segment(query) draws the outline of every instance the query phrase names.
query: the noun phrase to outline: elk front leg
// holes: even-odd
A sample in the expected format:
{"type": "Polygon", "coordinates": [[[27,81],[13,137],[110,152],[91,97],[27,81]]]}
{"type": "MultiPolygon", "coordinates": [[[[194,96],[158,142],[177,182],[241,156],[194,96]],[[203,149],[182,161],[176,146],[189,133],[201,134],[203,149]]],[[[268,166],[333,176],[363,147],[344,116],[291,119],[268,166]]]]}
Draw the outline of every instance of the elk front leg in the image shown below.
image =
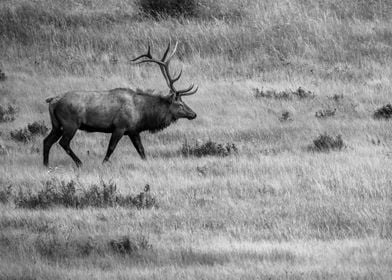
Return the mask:
{"type": "Polygon", "coordinates": [[[135,135],[129,135],[130,138],[138,153],[142,159],[146,159],[146,158],[143,146],[141,141],[139,133],[135,135]]]}
{"type": "Polygon", "coordinates": [[[124,130],[115,130],[112,134],[110,140],[106,155],[103,161],[103,163],[107,162],[109,159],[111,155],[115,149],[118,143],[124,134],[124,130]]]}

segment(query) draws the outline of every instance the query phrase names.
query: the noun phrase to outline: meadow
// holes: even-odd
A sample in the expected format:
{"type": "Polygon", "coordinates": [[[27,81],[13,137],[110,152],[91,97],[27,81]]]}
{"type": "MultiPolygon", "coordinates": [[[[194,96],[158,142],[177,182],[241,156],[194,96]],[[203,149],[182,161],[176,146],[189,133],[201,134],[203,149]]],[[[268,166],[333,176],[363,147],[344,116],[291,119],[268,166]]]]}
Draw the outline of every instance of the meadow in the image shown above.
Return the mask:
{"type": "Polygon", "coordinates": [[[356,1],[286,0],[198,1],[197,13],[191,16],[154,18],[141,14],[137,0],[93,0],[50,1],[2,0],[0,4],[0,68],[4,73],[0,80],[0,279],[392,279],[392,125],[390,119],[374,119],[374,111],[391,102],[392,78],[392,5],[389,0],[356,1]],[[49,170],[42,165],[42,143],[45,133],[30,136],[22,142],[11,135],[35,121],[51,126],[45,99],[72,90],[104,90],[119,87],[154,89],[158,95],[167,93],[167,87],[157,65],[131,65],[130,59],[144,52],[150,43],[155,56],[163,52],[169,40],[179,42],[178,54],[171,65],[173,71],[183,68],[180,85],[199,84],[199,92],[183,100],[199,115],[194,121],[181,120],[161,132],[141,135],[148,161],[141,160],[129,139],[122,139],[108,164],[101,164],[111,135],[106,134],[78,132],[70,145],[85,164],[79,170],[58,144],[54,145],[50,154],[49,170]],[[193,146],[207,141],[234,144],[238,151],[226,155],[186,156],[183,152],[184,143],[193,146]],[[320,135],[339,136],[344,143],[337,149],[317,150],[314,142],[320,135]],[[147,183],[154,201],[150,206],[134,203],[147,183]],[[106,188],[115,185],[116,198],[106,188]],[[298,87],[311,94],[298,96],[298,87]]]}

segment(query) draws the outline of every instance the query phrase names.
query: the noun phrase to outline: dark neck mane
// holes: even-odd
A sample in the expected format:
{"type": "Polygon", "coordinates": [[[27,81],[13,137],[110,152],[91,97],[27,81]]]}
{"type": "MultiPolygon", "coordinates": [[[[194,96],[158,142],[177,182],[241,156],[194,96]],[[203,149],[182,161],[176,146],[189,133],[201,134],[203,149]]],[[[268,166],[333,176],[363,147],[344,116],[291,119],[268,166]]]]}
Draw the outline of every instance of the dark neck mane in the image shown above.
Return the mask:
{"type": "Polygon", "coordinates": [[[176,121],[170,112],[169,108],[170,104],[164,97],[156,95],[151,95],[147,93],[142,93],[143,97],[144,103],[142,107],[142,113],[141,130],[144,131],[148,130],[153,133],[157,132],[167,127],[172,123],[176,121]]]}

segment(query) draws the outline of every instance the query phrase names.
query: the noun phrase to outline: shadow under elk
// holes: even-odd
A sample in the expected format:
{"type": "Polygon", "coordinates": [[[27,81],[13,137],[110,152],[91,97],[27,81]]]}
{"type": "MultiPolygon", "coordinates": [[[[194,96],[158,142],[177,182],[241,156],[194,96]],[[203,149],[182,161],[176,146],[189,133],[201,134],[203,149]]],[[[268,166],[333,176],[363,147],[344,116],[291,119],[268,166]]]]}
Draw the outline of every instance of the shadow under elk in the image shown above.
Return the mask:
{"type": "Polygon", "coordinates": [[[169,52],[171,47],[170,42],[161,60],[152,57],[149,45],[147,53],[139,56],[132,60],[133,64],[149,63],[150,62],[158,64],[169,89],[169,95],[153,95],[150,91],[134,90],[127,88],[117,88],[106,91],[71,91],[58,96],[45,99],[49,106],[49,110],[52,127],[50,134],[43,140],[43,165],[48,166],[50,147],[60,139],[60,145],[79,167],[82,163],[70,147],[70,143],[78,129],[89,132],[112,133],[103,163],[108,161],[120,139],[125,135],[129,137],[141,158],[145,160],[145,153],[139,134],[144,131],[156,132],[162,130],[180,118],[195,119],[197,114],[182,101],[182,97],[196,93],[198,87],[191,86],[182,90],[177,90],[173,84],[181,78],[182,70],[173,79],[169,70],[169,64],[177,49],[178,42],[169,56],[169,52]]]}

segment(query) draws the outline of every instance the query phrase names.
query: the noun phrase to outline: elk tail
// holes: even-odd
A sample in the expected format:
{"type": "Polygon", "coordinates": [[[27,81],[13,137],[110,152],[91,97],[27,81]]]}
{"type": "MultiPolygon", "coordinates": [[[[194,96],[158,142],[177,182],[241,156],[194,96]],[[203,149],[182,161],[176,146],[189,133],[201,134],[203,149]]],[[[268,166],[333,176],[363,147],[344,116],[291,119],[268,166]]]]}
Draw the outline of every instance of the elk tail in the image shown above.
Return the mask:
{"type": "Polygon", "coordinates": [[[46,103],[50,103],[54,98],[55,97],[52,97],[48,98],[44,101],[46,101],[46,103]]]}
{"type": "Polygon", "coordinates": [[[54,97],[50,97],[45,100],[48,104],[49,102],[49,112],[52,125],[53,129],[61,129],[61,124],[58,119],[55,113],[55,108],[57,104],[58,98],[54,97]]]}

